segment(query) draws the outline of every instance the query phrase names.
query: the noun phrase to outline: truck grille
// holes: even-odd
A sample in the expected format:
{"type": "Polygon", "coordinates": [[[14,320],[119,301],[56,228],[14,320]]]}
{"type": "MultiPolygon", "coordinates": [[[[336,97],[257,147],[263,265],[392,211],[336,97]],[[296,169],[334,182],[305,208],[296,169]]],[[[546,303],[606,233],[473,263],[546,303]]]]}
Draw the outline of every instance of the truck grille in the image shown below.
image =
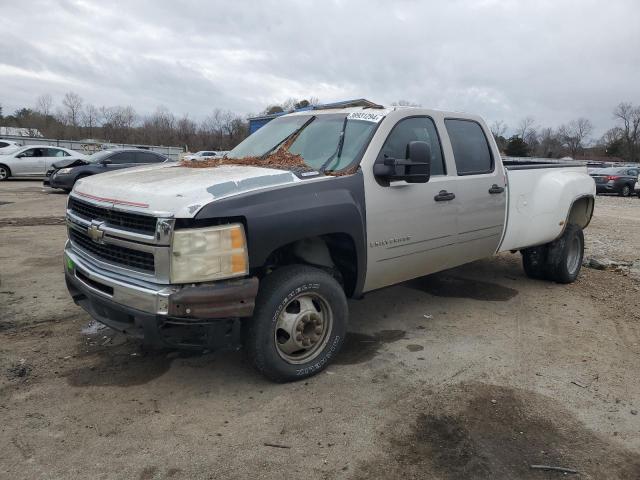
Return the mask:
{"type": "Polygon", "coordinates": [[[152,253],[130,249],[125,247],[107,244],[100,244],[93,241],[85,234],[75,229],[69,228],[69,237],[73,243],[83,250],[102,260],[121,266],[133,268],[151,273],[155,272],[154,256],[152,253]]]}
{"type": "Polygon", "coordinates": [[[96,206],[79,200],[70,196],[67,208],[76,214],[89,220],[101,220],[114,227],[122,227],[144,233],[151,234],[155,234],[156,224],[156,218],[144,215],[126,212],[122,212],[101,207],[96,206]]]}

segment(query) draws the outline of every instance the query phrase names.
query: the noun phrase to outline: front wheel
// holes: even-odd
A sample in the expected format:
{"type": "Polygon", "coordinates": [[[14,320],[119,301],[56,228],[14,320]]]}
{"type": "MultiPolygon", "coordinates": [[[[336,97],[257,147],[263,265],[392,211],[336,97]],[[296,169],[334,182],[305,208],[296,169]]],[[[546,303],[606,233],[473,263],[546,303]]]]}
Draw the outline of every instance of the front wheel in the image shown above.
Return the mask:
{"type": "Polygon", "coordinates": [[[8,179],[10,176],[10,172],[9,168],[4,165],[0,165],[0,181],[2,181],[8,179]]]}
{"type": "Polygon", "coordinates": [[[244,345],[248,358],[257,370],[273,381],[284,382],[303,379],[319,373],[333,360],[343,344],[346,333],[348,314],[346,297],[340,284],[325,271],[304,265],[293,265],[279,268],[261,281],[253,318],[247,321],[244,336],[244,345]]]}

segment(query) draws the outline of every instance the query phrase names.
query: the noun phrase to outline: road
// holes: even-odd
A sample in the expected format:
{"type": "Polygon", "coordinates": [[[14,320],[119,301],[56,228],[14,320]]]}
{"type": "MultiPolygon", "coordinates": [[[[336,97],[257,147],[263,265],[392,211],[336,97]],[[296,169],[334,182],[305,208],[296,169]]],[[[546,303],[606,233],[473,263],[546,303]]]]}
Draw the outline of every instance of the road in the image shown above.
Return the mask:
{"type": "MultiPolygon", "coordinates": [[[[369,294],[363,300],[350,302],[351,320],[347,344],[336,362],[320,375],[302,382],[280,385],[269,383],[247,365],[241,352],[186,354],[178,352],[146,353],[134,342],[96,324],[70,300],[64,286],[61,253],[65,240],[64,216],[65,195],[42,189],[37,181],[0,182],[0,478],[22,479],[53,478],[164,479],[317,478],[321,479],[410,478],[456,479],[465,478],[557,479],[562,474],[529,469],[532,463],[577,469],[581,479],[640,478],[640,336],[638,280],[619,272],[585,269],[575,285],[558,285],[525,278],[518,254],[506,254],[369,294]]],[[[595,218],[586,232],[589,254],[630,261],[637,259],[640,234],[640,199],[598,196],[595,218]]]]}

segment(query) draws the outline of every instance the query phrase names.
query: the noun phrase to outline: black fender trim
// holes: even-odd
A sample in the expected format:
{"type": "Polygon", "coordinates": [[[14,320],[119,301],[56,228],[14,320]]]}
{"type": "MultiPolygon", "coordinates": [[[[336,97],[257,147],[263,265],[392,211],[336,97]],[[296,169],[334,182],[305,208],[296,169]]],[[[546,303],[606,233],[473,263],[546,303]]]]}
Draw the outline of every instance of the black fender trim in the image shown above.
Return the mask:
{"type": "Polygon", "coordinates": [[[356,174],[304,181],[289,186],[256,191],[214,201],[204,206],[193,219],[196,224],[208,223],[212,220],[231,218],[240,219],[245,223],[249,253],[249,262],[251,269],[263,267],[271,254],[279,248],[302,239],[337,233],[346,234],[353,240],[356,252],[357,278],[352,296],[357,298],[361,295],[366,275],[366,218],[363,173],[359,170],[356,174]]]}

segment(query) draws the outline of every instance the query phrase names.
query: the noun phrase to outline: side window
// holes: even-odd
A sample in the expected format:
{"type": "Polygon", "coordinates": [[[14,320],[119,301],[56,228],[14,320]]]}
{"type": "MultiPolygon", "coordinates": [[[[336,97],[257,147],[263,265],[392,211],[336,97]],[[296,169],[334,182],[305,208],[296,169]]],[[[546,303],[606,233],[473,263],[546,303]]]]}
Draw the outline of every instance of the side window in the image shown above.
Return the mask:
{"type": "Polygon", "coordinates": [[[637,176],[638,174],[638,170],[636,169],[632,169],[628,170],[627,174],[631,176],[637,176]]]}
{"type": "Polygon", "coordinates": [[[135,163],[135,152],[121,152],[114,155],[108,158],[112,164],[130,164],[135,163]]]}
{"type": "Polygon", "coordinates": [[[63,150],[52,148],[48,148],[46,154],[46,156],[51,157],[61,157],[65,156],[66,151],[65,153],[63,150]]]}
{"type": "Polygon", "coordinates": [[[478,123],[474,121],[453,119],[446,119],[445,123],[452,147],[453,151],[458,175],[467,175],[489,173],[493,171],[494,167],[493,159],[486,136],[478,123]]]}
{"type": "Polygon", "coordinates": [[[135,154],[136,158],[136,163],[146,164],[153,163],[159,163],[165,160],[161,157],[152,153],[146,152],[138,152],[135,154]]]}
{"type": "Polygon", "coordinates": [[[9,146],[9,143],[0,141],[0,148],[1,148],[9,146]]]}
{"type": "Polygon", "coordinates": [[[20,155],[24,157],[42,157],[46,156],[47,152],[47,148],[31,148],[22,152],[20,155]]]}
{"type": "Polygon", "coordinates": [[[431,175],[444,175],[446,171],[444,164],[440,143],[435,125],[432,119],[427,117],[413,117],[402,120],[395,125],[386,140],[380,152],[380,157],[387,157],[399,159],[406,159],[407,144],[412,141],[423,141],[430,144],[432,157],[431,168],[431,175]]]}
{"type": "Polygon", "coordinates": [[[24,157],[34,157],[35,155],[35,151],[38,150],[34,148],[30,148],[20,153],[19,156],[24,157]]]}

